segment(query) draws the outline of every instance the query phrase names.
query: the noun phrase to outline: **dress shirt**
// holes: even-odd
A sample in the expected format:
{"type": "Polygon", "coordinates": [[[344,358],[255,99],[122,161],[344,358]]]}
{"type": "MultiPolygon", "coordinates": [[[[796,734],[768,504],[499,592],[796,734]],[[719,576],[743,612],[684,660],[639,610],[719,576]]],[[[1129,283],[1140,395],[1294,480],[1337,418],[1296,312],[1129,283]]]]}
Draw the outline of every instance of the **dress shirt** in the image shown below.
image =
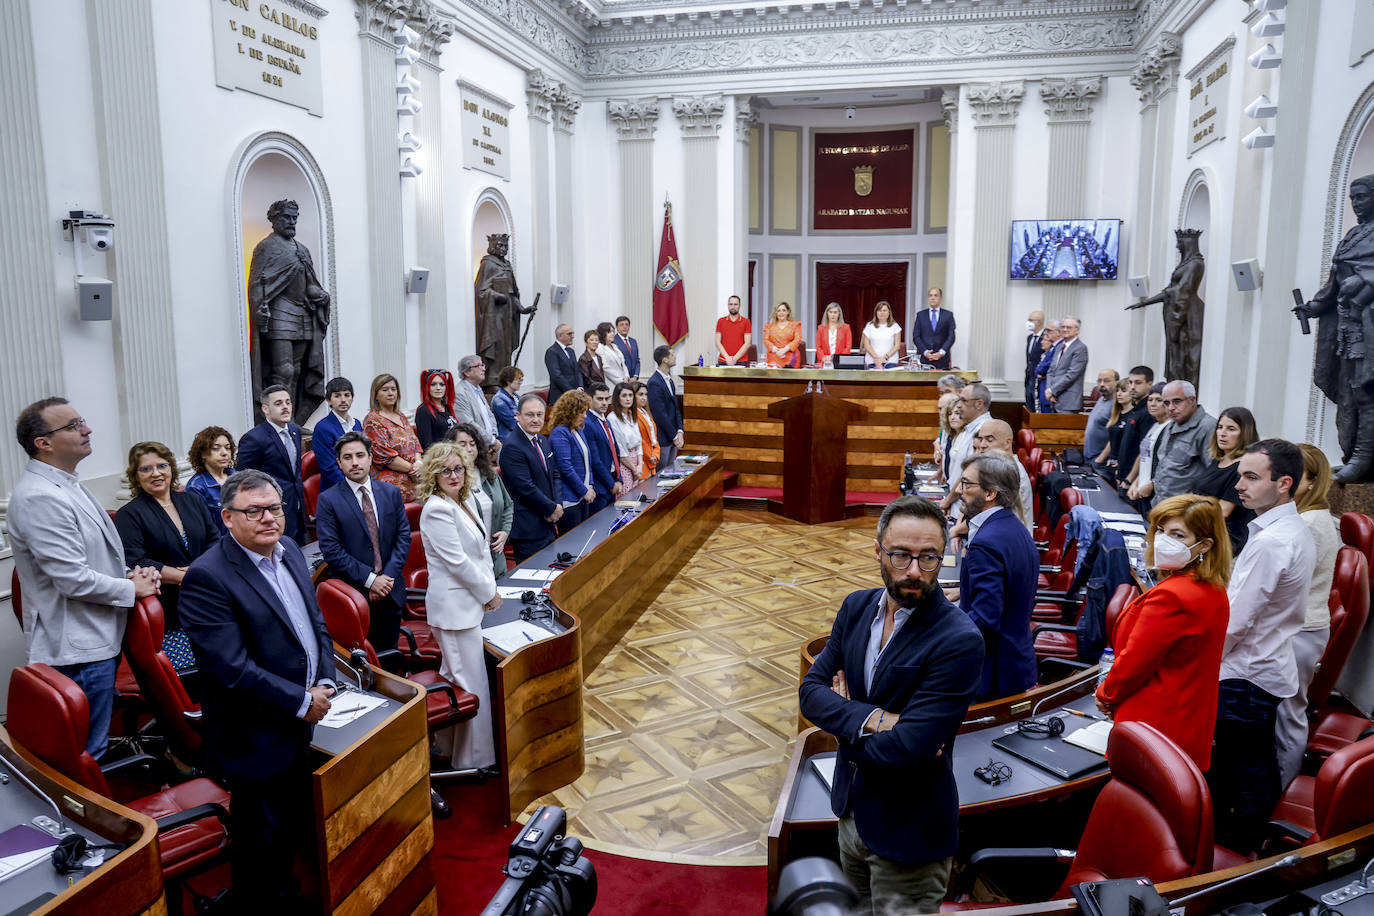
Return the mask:
{"type": "Polygon", "coordinates": [[[963,462],[972,455],[973,439],[983,424],[991,418],[991,414],[986,412],[968,421],[955,438],[951,447],[948,477],[952,480],[957,479],[962,470],[963,462]]]}
{"type": "Polygon", "coordinates": [[[828,327],[828,352],[834,356],[837,339],[839,327],[832,325],[828,327]]]}
{"type": "Polygon", "coordinates": [[[1109,436],[1107,425],[1109,421],[1115,395],[1114,392],[1107,396],[1100,396],[1089,415],[1085,429],[1084,458],[1091,463],[1108,444],[1109,436]]]}
{"type": "MultiPolygon", "coordinates": [[[[298,586],[284,562],[284,549],[280,543],[275,544],[270,559],[245,547],[235,540],[281,601],[293,630],[306,655],[307,663],[307,688],[304,692],[303,702],[296,712],[296,718],[304,718],[311,704],[312,698],[308,687],[315,684],[316,674],[319,668],[318,644],[305,603],[298,586]]],[[[322,684],[329,679],[322,679],[322,684]]]]}
{"type": "Polygon", "coordinates": [[[896,637],[913,612],[911,608],[899,607],[895,610],[893,628],[885,644],[882,640],[882,636],[886,605],[886,592],[880,592],[874,618],[870,626],[870,634],[865,654],[864,681],[866,690],[871,691],[872,678],[883,651],[896,637]]]}
{"type": "Polygon", "coordinates": [[[969,530],[968,539],[968,543],[972,543],[982,525],[992,516],[1005,507],[994,505],[979,513],[968,521],[969,530]]]}
{"type": "MultiPolygon", "coordinates": [[[[362,509],[362,491],[366,491],[375,516],[377,504],[374,494],[370,485],[370,477],[365,477],[361,483],[357,483],[345,477],[345,481],[353,491],[361,511],[362,509]]],[[[376,578],[376,573],[370,572],[365,582],[365,587],[370,589],[376,578]]],[[[364,509],[364,519],[366,514],[364,509]]]]}
{"type": "Polygon", "coordinates": [[[1315,561],[1315,543],[1292,501],[1276,506],[1249,522],[1250,537],[1235,562],[1228,589],[1230,613],[1219,679],[1243,679],[1279,698],[1295,696],[1299,690],[1293,639],[1305,621],[1309,589],[1315,561]]]}
{"type": "Polygon", "coordinates": [[[1162,432],[1172,423],[1167,419],[1162,423],[1157,423],[1148,430],[1141,438],[1139,453],[1139,466],[1136,481],[1137,486],[1147,483],[1152,481],[1154,446],[1162,432]]]}
{"type": "Polygon", "coordinates": [[[1154,503],[1170,496],[1190,492],[1198,475],[1210,465],[1210,457],[1207,452],[1207,443],[1218,422],[1199,405],[1193,415],[1182,423],[1172,422],[1156,437],[1152,454],[1152,479],[1155,485],[1154,503]]]}
{"type": "Polygon", "coordinates": [[[1018,514],[1029,531],[1034,532],[1035,525],[1034,520],[1034,495],[1032,486],[1028,475],[1023,464],[1018,459],[1014,459],[1017,467],[1020,480],[1019,493],[1021,504],[1021,510],[1018,514]]]}
{"type": "Polygon", "coordinates": [[[284,445],[293,468],[299,469],[298,457],[296,451],[295,446],[289,431],[289,425],[284,426],[276,424],[275,422],[269,421],[284,445]]]}

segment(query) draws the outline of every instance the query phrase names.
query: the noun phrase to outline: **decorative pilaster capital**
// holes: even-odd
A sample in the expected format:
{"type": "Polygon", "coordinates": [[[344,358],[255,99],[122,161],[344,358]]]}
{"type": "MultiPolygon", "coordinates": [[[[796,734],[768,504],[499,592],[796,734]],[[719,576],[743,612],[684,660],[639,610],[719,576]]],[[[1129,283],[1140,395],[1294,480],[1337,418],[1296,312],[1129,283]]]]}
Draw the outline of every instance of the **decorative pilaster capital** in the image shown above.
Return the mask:
{"type": "Polygon", "coordinates": [[[725,103],[723,95],[708,95],[704,96],[684,97],[673,98],[672,109],[678,119],[683,136],[687,138],[713,138],[718,135],[722,124],[725,103]]]}
{"type": "Polygon", "coordinates": [[[940,104],[945,125],[950,133],[956,132],[959,112],[959,87],[945,88],[941,96],[940,104]]]}
{"type": "Polygon", "coordinates": [[[968,84],[968,97],[976,128],[1014,125],[1024,93],[1024,80],[1019,80],[968,84]]]}
{"type": "Polygon", "coordinates": [[[555,90],[552,101],[555,129],[572,135],[576,116],[580,109],[582,102],[581,97],[573,93],[571,89],[565,84],[560,83],[555,90]]]}
{"type": "Polygon", "coordinates": [[[750,142],[752,131],[759,123],[759,116],[752,103],[752,97],[737,97],[735,115],[735,140],[746,145],[750,142]]]}
{"type": "Polygon", "coordinates": [[[411,4],[410,0],[356,0],[358,8],[356,14],[362,34],[383,40],[389,43],[393,41],[394,33],[404,24],[409,15],[411,4]]]}
{"type": "Polygon", "coordinates": [[[429,0],[409,0],[405,25],[417,32],[420,38],[414,49],[420,54],[423,61],[437,67],[443,47],[452,39],[457,27],[457,20],[455,16],[438,8],[429,0]]]}
{"type": "Polygon", "coordinates": [[[558,85],[555,81],[550,80],[542,70],[536,69],[527,73],[527,86],[526,91],[528,103],[528,117],[548,124],[558,85]]]}
{"type": "Polygon", "coordinates": [[[1091,120],[1093,105],[1101,93],[1104,83],[1104,76],[1089,76],[1070,78],[1046,78],[1041,81],[1040,92],[1042,100],[1047,104],[1046,115],[1050,123],[1086,122],[1091,120]]]}
{"type": "Polygon", "coordinates": [[[1176,88],[1181,52],[1181,36],[1171,32],[1162,32],[1159,37],[1141,56],[1132,72],[1130,79],[1131,85],[1139,91],[1139,98],[1143,107],[1147,108],[1157,103],[1165,95],[1176,88]]]}
{"type": "Polygon", "coordinates": [[[659,99],[654,96],[646,96],[635,99],[608,99],[608,115],[616,129],[618,139],[622,141],[633,140],[649,140],[653,139],[659,114],[658,109],[659,99]]]}

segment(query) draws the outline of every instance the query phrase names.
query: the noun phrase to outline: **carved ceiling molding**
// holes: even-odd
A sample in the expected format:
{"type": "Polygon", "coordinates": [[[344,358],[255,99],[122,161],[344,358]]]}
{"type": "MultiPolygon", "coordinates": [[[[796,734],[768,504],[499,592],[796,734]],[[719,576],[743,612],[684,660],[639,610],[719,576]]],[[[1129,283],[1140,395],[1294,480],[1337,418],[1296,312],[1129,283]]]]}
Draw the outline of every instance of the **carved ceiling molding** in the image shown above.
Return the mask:
{"type": "Polygon", "coordinates": [[[967,95],[976,128],[1014,125],[1024,93],[1024,80],[1011,80],[1006,81],[975,83],[968,84],[967,95]]]}
{"type": "Polygon", "coordinates": [[[514,33],[554,60],[566,66],[575,73],[584,73],[586,68],[585,29],[579,29],[572,20],[550,14],[551,5],[533,0],[452,0],[456,4],[482,11],[495,20],[500,27],[514,33]]]}
{"type": "Polygon", "coordinates": [[[720,94],[689,97],[677,97],[672,100],[672,109],[679,122],[683,138],[713,138],[718,136],[722,123],[725,105],[724,96],[720,94]]]}
{"type": "Polygon", "coordinates": [[[1176,88],[1182,49],[1181,36],[1171,32],[1162,32],[1158,38],[1139,58],[1130,78],[1131,85],[1138,90],[1143,109],[1155,105],[1165,95],[1176,88]]]}
{"type": "Polygon", "coordinates": [[[655,95],[633,99],[607,99],[608,116],[616,130],[619,140],[649,140],[653,139],[659,114],[658,107],[658,99],[655,95]]]}
{"type": "Polygon", "coordinates": [[[944,62],[957,63],[977,59],[979,63],[1044,55],[1056,56],[1129,52],[1133,49],[1130,25],[1124,18],[1042,22],[1002,23],[984,26],[883,28],[865,31],[667,42],[647,42],[631,46],[588,46],[585,74],[592,81],[670,73],[763,71],[805,67],[853,65],[905,65],[944,62]]]}
{"type": "Polygon", "coordinates": [[[1047,104],[1046,113],[1049,123],[1087,122],[1091,120],[1093,105],[1101,93],[1105,78],[1100,75],[1074,78],[1046,78],[1041,81],[1040,92],[1042,100],[1047,104]]]}
{"type": "Polygon", "coordinates": [[[582,103],[582,98],[571,90],[566,84],[560,83],[555,91],[552,102],[555,129],[569,134],[573,133],[574,123],[582,103]]]}
{"type": "Polygon", "coordinates": [[[405,24],[420,34],[420,41],[416,49],[425,62],[437,66],[443,48],[452,38],[457,28],[457,18],[450,13],[440,9],[430,0],[410,0],[405,24]]]}
{"type": "Polygon", "coordinates": [[[369,36],[391,42],[397,29],[404,24],[410,13],[411,0],[356,0],[358,8],[356,14],[362,33],[369,36]]]}
{"type": "Polygon", "coordinates": [[[735,124],[735,137],[738,142],[747,144],[751,142],[752,131],[759,123],[759,112],[754,108],[752,97],[741,97],[736,97],[735,124]]]}
{"type": "Polygon", "coordinates": [[[549,122],[554,100],[560,84],[552,80],[541,70],[536,69],[528,72],[526,91],[527,98],[528,116],[532,119],[547,123],[549,122]]]}
{"type": "Polygon", "coordinates": [[[959,108],[959,91],[957,87],[943,89],[940,101],[944,122],[948,130],[952,133],[957,131],[959,108]]]}

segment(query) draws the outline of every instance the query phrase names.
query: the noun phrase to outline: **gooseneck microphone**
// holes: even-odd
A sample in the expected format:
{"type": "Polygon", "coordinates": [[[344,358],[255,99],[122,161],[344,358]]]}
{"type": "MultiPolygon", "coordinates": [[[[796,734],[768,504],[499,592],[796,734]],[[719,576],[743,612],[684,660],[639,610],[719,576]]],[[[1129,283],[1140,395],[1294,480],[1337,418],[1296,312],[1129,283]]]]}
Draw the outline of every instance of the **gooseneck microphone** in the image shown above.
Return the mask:
{"type": "Polygon", "coordinates": [[[1031,710],[1031,717],[1036,716],[1042,705],[1048,701],[1082,686],[1086,682],[1096,677],[1098,672],[1095,667],[1089,670],[1082,676],[1073,683],[1055,692],[1040,699],[1031,710]]]}
{"type": "Polygon", "coordinates": [[[1287,868],[1297,864],[1301,861],[1301,856],[1297,853],[1292,853],[1264,867],[1232,878],[1214,885],[1204,888],[1186,896],[1170,901],[1170,908],[1175,907],[1197,898],[1238,882],[1244,881],[1264,873],[1281,868],[1287,868]]]}

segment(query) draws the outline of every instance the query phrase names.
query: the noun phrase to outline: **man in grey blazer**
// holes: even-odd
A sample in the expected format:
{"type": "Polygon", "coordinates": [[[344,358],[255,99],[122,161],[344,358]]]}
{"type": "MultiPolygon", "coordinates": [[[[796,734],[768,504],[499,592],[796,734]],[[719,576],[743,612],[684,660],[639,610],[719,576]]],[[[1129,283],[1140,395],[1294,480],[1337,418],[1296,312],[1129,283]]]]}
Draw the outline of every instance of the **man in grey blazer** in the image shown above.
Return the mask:
{"type": "MultiPolygon", "coordinates": [[[[455,385],[454,416],[458,423],[471,422],[482,434],[482,446],[488,449],[499,448],[500,443],[496,421],[483,393],[481,386],[486,376],[486,367],[481,355],[468,355],[459,362],[460,381],[455,385]]],[[[495,451],[491,451],[494,461],[495,451]]]]}
{"type": "Polygon", "coordinates": [[[1071,316],[1061,320],[1061,344],[1046,376],[1046,398],[1053,404],[1055,413],[1077,413],[1082,409],[1084,379],[1089,357],[1087,346],[1079,339],[1081,324],[1079,319],[1071,316]]]}
{"type": "Polygon", "coordinates": [[[122,543],[108,513],[76,476],[77,464],[91,453],[91,429],[66,399],[48,398],[24,408],[16,422],[16,436],[31,459],[10,495],[7,524],[22,595],[24,631],[29,663],[48,663],[78,684],[89,698],[90,728],[86,749],[97,759],[105,752],[114,693],[114,682],[128,610],[137,599],[155,594],[159,584],[158,572],[149,566],[127,571],[122,543]]]}

